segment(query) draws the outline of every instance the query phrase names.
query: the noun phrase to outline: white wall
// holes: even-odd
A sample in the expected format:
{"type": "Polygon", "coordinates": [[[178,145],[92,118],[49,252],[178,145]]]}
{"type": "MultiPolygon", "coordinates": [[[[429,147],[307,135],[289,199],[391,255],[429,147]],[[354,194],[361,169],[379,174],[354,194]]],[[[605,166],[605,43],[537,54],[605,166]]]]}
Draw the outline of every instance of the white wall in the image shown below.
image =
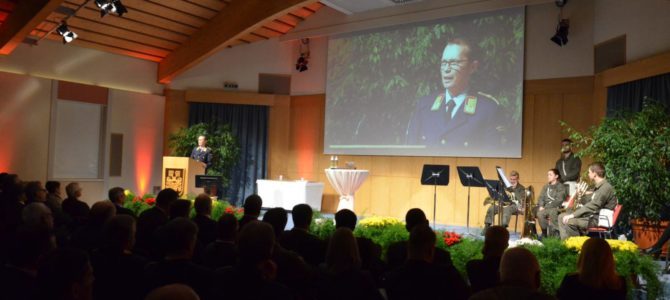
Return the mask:
{"type": "Polygon", "coordinates": [[[627,61],[630,62],[661,53],[670,51],[670,36],[668,32],[670,25],[670,1],[666,0],[595,0],[595,19],[594,40],[595,44],[626,34],[627,52],[627,61]]]}
{"type": "Polygon", "coordinates": [[[45,78],[62,80],[123,90],[135,91],[144,93],[163,94],[163,85],[157,83],[157,63],[129,57],[71,45],[66,45],[45,39],[37,46],[22,44],[8,56],[0,56],[0,71],[27,75],[45,78]]]}

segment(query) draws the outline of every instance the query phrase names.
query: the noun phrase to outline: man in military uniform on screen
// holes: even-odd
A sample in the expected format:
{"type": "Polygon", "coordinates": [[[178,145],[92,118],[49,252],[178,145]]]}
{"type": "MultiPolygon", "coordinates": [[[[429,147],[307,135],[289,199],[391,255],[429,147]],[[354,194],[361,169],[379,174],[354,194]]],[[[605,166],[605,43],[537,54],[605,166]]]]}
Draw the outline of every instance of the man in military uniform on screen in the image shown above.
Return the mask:
{"type": "Polygon", "coordinates": [[[470,44],[462,39],[453,39],[448,42],[443,51],[440,68],[440,73],[444,90],[432,94],[419,99],[416,105],[414,113],[407,130],[407,145],[424,145],[428,147],[445,147],[445,155],[457,155],[474,156],[491,153],[495,146],[500,146],[500,134],[497,122],[499,115],[498,101],[490,95],[470,89],[470,78],[477,71],[479,62],[470,44]]]}

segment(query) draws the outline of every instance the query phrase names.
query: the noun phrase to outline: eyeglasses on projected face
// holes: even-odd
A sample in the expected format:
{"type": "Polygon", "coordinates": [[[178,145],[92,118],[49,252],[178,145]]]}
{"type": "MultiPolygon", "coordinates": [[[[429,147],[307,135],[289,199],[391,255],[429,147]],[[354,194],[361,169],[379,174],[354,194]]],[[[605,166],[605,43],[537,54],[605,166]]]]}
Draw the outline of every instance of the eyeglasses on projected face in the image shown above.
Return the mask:
{"type": "Polygon", "coordinates": [[[460,60],[454,60],[442,61],[441,64],[441,69],[445,70],[448,69],[456,69],[456,70],[460,69],[463,65],[464,63],[468,61],[468,59],[464,59],[460,60]]]}

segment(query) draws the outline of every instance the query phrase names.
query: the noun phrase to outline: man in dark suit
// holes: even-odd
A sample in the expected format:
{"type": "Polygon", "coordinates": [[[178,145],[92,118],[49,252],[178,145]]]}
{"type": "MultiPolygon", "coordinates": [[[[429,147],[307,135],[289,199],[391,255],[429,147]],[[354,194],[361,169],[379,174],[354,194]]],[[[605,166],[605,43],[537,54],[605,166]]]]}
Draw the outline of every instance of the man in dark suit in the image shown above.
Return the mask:
{"type": "Polygon", "coordinates": [[[132,210],[123,207],[126,198],[125,193],[123,188],[119,187],[115,187],[110,189],[108,193],[109,200],[115,205],[116,209],[116,215],[128,215],[136,217],[132,210]]]}
{"type": "Polygon", "coordinates": [[[445,156],[490,156],[492,148],[502,144],[501,135],[502,128],[497,100],[489,94],[477,92],[470,88],[470,78],[477,70],[479,63],[475,49],[470,43],[462,39],[453,39],[447,43],[443,52],[440,71],[443,86],[445,90],[434,93],[422,98],[417,102],[414,113],[407,130],[407,143],[413,145],[424,145],[428,147],[443,147],[445,156]]]}
{"type": "Polygon", "coordinates": [[[244,214],[239,223],[239,231],[249,222],[258,220],[261,211],[262,205],[262,198],[256,194],[252,194],[245,199],[243,206],[244,210],[244,214]]]}
{"type": "Polygon", "coordinates": [[[169,210],[170,205],[178,199],[179,195],[175,190],[167,188],[159,192],[156,198],[155,206],[141,213],[138,219],[137,226],[137,248],[148,255],[157,255],[157,241],[154,235],[157,229],[168,222],[169,210]]]}
{"type": "Polygon", "coordinates": [[[206,194],[201,194],[197,196],[194,202],[194,207],[196,214],[193,219],[193,220],[199,228],[198,237],[199,242],[204,246],[206,246],[215,240],[218,236],[217,223],[211,218],[212,208],[212,199],[206,194]]]}
{"type": "Polygon", "coordinates": [[[87,222],[90,209],[87,203],[78,199],[82,196],[82,189],[77,182],[72,182],[66,186],[66,191],[67,197],[62,203],[62,209],[64,213],[70,217],[73,221],[75,227],[81,226],[87,222]]]}
{"type": "Polygon", "coordinates": [[[466,265],[467,274],[469,279],[472,291],[474,293],[493,287],[499,283],[499,273],[500,261],[504,252],[508,247],[509,233],[503,226],[493,226],[488,228],[485,234],[485,239],[482,251],[483,259],[476,259],[468,261],[466,265]]]}
{"type": "Polygon", "coordinates": [[[294,224],[294,228],[289,231],[287,231],[281,236],[280,245],[287,249],[295,252],[304,258],[307,263],[313,266],[317,266],[324,261],[325,255],[325,243],[316,236],[309,232],[309,228],[311,223],[313,212],[310,206],[306,204],[299,204],[294,206],[292,212],[292,217],[294,224]]]}

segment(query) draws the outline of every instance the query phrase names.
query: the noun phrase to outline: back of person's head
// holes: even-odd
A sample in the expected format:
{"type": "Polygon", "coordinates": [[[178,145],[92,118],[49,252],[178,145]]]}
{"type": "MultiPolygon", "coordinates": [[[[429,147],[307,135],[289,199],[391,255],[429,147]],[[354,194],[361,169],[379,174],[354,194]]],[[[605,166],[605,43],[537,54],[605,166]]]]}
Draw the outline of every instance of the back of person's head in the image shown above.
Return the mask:
{"type": "Polygon", "coordinates": [[[46,190],[42,186],[41,181],[31,181],[27,182],[24,188],[24,192],[26,197],[26,203],[40,202],[44,202],[46,199],[46,190]]]}
{"type": "Polygon", "coordinates": [[[155,289],[150,292],[143,300],[198,300],[200,299],[196,292],[190,287],[186,285],[182,284],[169,284],[155,289]]]}
{"type": "Polygon", "coordinates": [[[196,198],[194,202],[194,207],[196,214],[201,215],[210,215],[212,211],[212,200],[209,195],[205,194],[201,194],[196,197],[196,198]]]}
{"type": "Polygon", "coordinates": [[[125,192],[123,188],[119,187],[113,187],[115,188],[111,188],[108,192],[108,198],[112,203],[121,204],[122,204],[125,199],[125,192]]]}
{"type": "Polygon", "coordinates": [[[164,251],[167,256],[178,256],[187,258],[191,258],[196,243],[198,228],[196,224],[187,218],[179,217],[169,221],[166,225],[159,229],[158,235],[163,242],[164,251]]]}
{"type": "Polygon", "coordinates": [[[285,209],[281,207],[277,207],[269,210],[264,214],[262,221],[269,224],[273,227],[275,234],[275,238],[279,238],[283,232],[285,228],[288,221],[288,217],[287,213],[285,209]]]}
{"type": "Polygon", "coordinates": [[[406,228],[408,232],[411,232],[414,226],[424,224],[428,225],[429,223],[424,212],[421,209],[417,208],[413,208],[409,210],[408,210],[405,217],[406,228]]]}
{"type": "Polygon", "coordinates": [[[65,191],[66,189],[66,194],[68,198],[77,198],[81,196],[81,190],[82,190],[78,182],[72,182],[67,185],[66,186],[65,191]]]}
{"type": "Polygon", "coordinates": [[[600,162],[595,162],[589,165],[589,170],[595,173],[598,177],[603,178],[607,177],[606,176],[606,172],[604,164],[603,164],[600,162]]]}
{"type": "Polygon", "coordinates": [[[336,228],[344,227],[348,228],[352,231],[355,229],[357,221],[357,217],[355,213],[352,211],[348,209],[342,209],[335,214],[335,222],[336,228]]]}
{"type": "Polygon", "coordinates": [[[179,199],[175,201],[169,206],[169,218],[172,219],[180,217],[184,218],[188,218],[190,213],[191,205],[192,204],[190,200],[183,199],[179,199]]]}
{"type": "Polygon", "coordinates": [[[305,204],[298,204],[293,207],[292,214],[292,218],[294,225],[294,227],[306,229],[310,226],[312,219],[313,213],[312,209],[309,205],[305,204]]]}
{"type": "Polygon", "coordinates": [[[330,239],[326,255],[326,264],[329,270],[337,274],[350,270],[360,268],[361,264],[361,260],[356,239],[355,238],[352,231],[347,227],[341,227],[336,229],[330,239]]]}
{"type": "Polygon", "coordinates": [[[2,190],[2,197],[7,201],[19,201],[22,193],[23,193],[23,188],[20,182],[18,175],[14,174],[6,174],[3,179],[2,183],[0,183],[0,190],[2,190]]]}
{"type": "Polygon", "coordinates": [[[156,200],[156,205],[166,211],[168,210],[171,203],[175,201],[179,198],[179,195],[175,190],[168,188],[161,190],[156,197],[155,202],[156,200]]]}
{"type": "Polygon", "coordinates": [[[135,242],[136,222],[134,217],[127,215],[116,215],[106,222],[103,228],[102,234],[103,236],[103,243],[105,248],[110,249],[118,253],[132,249],[135,242]]]}
{"type": "Polygon", "coordinates": [[[517,247],[506,250],[502,257],[500,265],[500,283],[506,285],[519,286],[536,290],[540,288],[540,269],[539,264],[535,256],[527,248],[517,247]]]}
{"type": "Polygon", "coordinates": [[[506,249],[508,248],[509,237],[509,233],[507,229],[501,226],[491,226],[486,230],[485,234],[485,238],[484,245],[482,251],[484,257],[501,257],[506,249]]]}
{"type": "Polygon", "coordinates": [[[74,249],[58,249],[47,256],[41,264],[38,270],[36,282],[38,299],[92,299],[93,271],[86,253],[80,250],[74,249]]]}
{"type": "Polygon", "coordinates": [[[245,215],[254,216],[259,216],[262,206],[262,200],[260,196],[255,194],[248,196],[245,200],[243,206],[245,215]]]}
{"type": "Polygon", "coordinates": [[[413,227],[410,233],[408,248],[408,259],[421,260],[428,262],[432,262],[434,257],[435,246],[436,240],[436,235],[432,229],[430,228],[428,224],[420,224],[413,227]]]}
{"type": "Polygon", "coordinates": [[[46,189],[48,193],[53,194],[59,193],[60,191],[61,183],[58,181],[47,181],[45,185],[45,189],[46,189]]]}
{"type": "Polygon", "coordinates": [[[594,238],[590,238],[583,244],[577,265],[578,269],[579,279],[585,285],[598,289],[602,288],[615,289],[621,288],[621,283],[615,269],[615,263],[612,251],[607,241],[603,239],[594,238]]]}
{"type": "Polygon", "coordinates": [[[219,219],[217,224],[219,236],[219,238],[223,241],[235,242],[239,228],[239,223],[236,217],[232,214],[224,213],[219,219]]]}
{"type": "Polygon", "coordinates": [[[241,229],[238,239],[238,246],[241,263],[248,266],[254,266],[261,262],[271,259],[275,242],[275,237],[273,227],[266,223],[257,221],[251,221],[241,229]]]}
{"type": "Polygon", "coordinates": [[[36,271],[39,260],[48,253],[56,248],[55,238],[49,229],[23,226],[17,230],[15,239],[14,239],[9,248],[9,263],[17,267],[36,271]]]}
{"type": "Polygon", "coordinates": [[[39,202],[35,202],[29,204],[23,208],[21,217],[24,225],[31,228],[41,228],[45,229],[50,230],[54,228],[54,223],[53,216],[51,210],[44,204],[39,202]]]}
{"type": "Polygon", "coordinates": [[[112,202],[108,201],[99,201],[94,204],[91,208],[89,214],[89,224],[96,226],[101,226],[111,218],[116,215],[116,207],[112,202]]]}

